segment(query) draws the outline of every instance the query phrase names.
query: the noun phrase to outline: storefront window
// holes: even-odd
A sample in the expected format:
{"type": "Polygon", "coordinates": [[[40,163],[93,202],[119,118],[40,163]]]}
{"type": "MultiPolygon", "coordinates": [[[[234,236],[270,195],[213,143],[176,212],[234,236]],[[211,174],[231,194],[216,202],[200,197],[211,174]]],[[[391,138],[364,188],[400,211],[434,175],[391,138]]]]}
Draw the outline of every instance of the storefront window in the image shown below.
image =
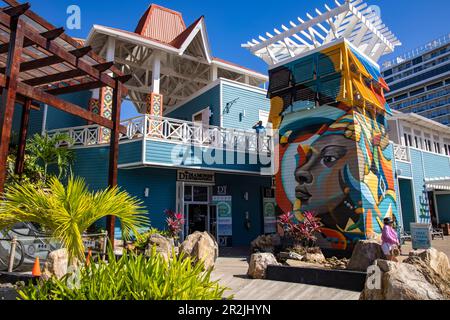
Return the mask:
{"type": "Polygon", "coordinates": [[[185,186],[184,189],[184,201],[188,202],[192,202],[193,201],[192,192],[192,186],[185,186]]]}
{"type": "Polygon", "coordinates": [[[208,187],[198,186],[194,186],[193,189],[193,201],[196,202],[208,202],[208,187]]]}

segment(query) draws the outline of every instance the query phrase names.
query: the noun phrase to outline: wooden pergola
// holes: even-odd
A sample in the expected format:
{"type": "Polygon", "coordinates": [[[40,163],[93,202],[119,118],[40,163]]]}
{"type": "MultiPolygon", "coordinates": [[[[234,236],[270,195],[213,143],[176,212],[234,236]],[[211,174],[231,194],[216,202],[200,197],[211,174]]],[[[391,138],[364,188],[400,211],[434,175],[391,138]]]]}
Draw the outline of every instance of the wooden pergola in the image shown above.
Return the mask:
{"type": "MultiPolygon", "coordinates": [[[[30,10],[29,3],[21,4],[14,0],[2,0],[7,6],[0,9],[0,88],[1,92],[0,115],[0,194],[3,193],[6,176],[6,165],[9,149],[14,111],[16,104],[22,105],[22,113],[19,143],[15,172],[19,175],[23,174],[26,139],[31,108],[39,108],[40,103],[45,104],[111,130],[109,166],[109,186],[116,186],[118,174],[118,157],[120,133],[126,133],[125,128],[120,127],[120,118],[122,98],[127,95],[127,89],[122,85],[132,77],[124,75],[113,66],[113,62],[106,62],[94,53],[89,46],[84,47],[77,41],[64,33],[64,28],[57,28],[30,10]],[[109,86],[113,91],[112,118],[108,119],[93,113],[82,107],[61,99],[59,95],[95,89],[109,86]]],[[[109,217],[107,221],[107,229],[113,244],[115,221],[113,217],[109,217]]]]}

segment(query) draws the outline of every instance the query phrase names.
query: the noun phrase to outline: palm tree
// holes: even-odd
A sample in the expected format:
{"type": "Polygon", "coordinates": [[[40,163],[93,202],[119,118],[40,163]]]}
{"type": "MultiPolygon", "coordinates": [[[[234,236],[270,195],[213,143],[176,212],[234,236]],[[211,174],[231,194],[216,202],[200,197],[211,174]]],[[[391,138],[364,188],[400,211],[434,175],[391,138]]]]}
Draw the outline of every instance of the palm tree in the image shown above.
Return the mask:
{"type": "Polygon", "coordinates": [[[71,143],[71,138],[66,134],[57,133],[51,136],[46,134],[44,135],[35,134],[31,140],[27,144],[27,151],[43,163],[44,169],[44,182],[47,178],[48,172],[48,167],[51,165],[57,165],[58,169],[58,178],[65,176],[69,170],[72,163],[73,163],[75,156],[75,152],[62,145],[71,143]]]}
{"type": "Polygon", "coordinates": [[[83,260],[85,250],[82,239],[82,234],[97,221],[107,216],[114,216],[120,219],[124,240],[129,240],[133,234],[139,238],[139,231],[150,226],[142,206],[142,203],[116,187],[96,192],[89,192],[83,179],[70,177],[66,188],[57,178],[50,179],[48,189],[36,188],[32,183],[16,183],[8,187],[4,199],[0,204],[0,230],[7,229],[20,222],[30,222],[39,224],[43,229],[57,240],[68,250],[71,260],[78,259],[83,260]]]}

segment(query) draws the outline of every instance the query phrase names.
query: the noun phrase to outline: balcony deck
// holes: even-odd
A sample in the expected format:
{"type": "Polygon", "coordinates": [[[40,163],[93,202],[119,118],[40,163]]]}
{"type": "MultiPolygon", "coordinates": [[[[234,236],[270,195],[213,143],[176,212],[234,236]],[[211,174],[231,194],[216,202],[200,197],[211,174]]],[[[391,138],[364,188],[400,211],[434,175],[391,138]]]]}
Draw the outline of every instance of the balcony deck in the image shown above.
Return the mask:
{"type": "MultiPolygon", "coordinates": [[[[120,142],[120,168],[147,166],[164,166],[203,169],[212,169],[226,171],[257,173],[263,168],[271,167],[271,158],[274,145],[271,130],[267,130],[267,133],[258,135],[254,130],[250,131],[209,126],[191,122],[168,118],[145,115],[122,121],[121,125],[127,129],[127,135],[121,135],[120,142]]],[[[66,133],[71,139],[66,144],[73,149],[101,147],[108,147],[110,130],[97,125],[88,125],[79,127],[63,128],[46,132],[50,135],[58,133],[66,133]]]]}

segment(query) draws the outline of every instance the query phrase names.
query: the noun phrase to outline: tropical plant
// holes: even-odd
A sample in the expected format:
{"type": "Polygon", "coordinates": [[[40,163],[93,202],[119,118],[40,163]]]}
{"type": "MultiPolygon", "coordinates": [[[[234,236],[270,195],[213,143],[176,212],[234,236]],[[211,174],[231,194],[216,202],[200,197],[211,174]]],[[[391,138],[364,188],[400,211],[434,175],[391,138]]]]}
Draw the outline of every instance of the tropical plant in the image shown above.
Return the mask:
{"type": "Polygon", "coordinates": [[[68,251],[71,259],[77,258],[83,260],[85,250],[82,239],[82,234],[92,225],[99,220],[107,216],[115,216],[120,220],[125,241],[133,235],[138,235],[138,229],[148,227],[148,220],[144,213],[142,203],[116,187],[96,192],[90,192],[83,179],[70,177],[66,187],[54,176],[49,182],[47,189],[37,188],[32,183],[14,183],[6,189],[5,199],[0,204],[0,230],[8,228],[19,222],[31,222],[39,224],[43,229],[61,243],[68,251]]]}
{"type": "Polygon", "coordinates": [[[44,135],[35,134],[27,143],[27,151],[38,160],[42,162],[44,173],[44,180],[46,180],[48,174],[49,166],[56,165],[58,169],[58,179],[67,176],[75,157],[75,152],[66,146],[71,143],[71,138],[66,134],[57,133],[51,136],[46,134],[44,135]]]}
{"type": "Polygon", "coordinates": [[[312,246],[317,240],[316,235],[320,230],[320,221],[313,212],[305,212],[298,216],[302,219],[300,221],[296,216],[291,213],[287,213],[280,216],[278,220],[280,227],[284,230],[285,234],[291,237],[296,241],[303,244],[305,247],[312,246]]]}
{"type": "Polygon", "coordinates": [[[37,185],[41,185],[44,181],[44,171],[41,165],[39,164],[37,158],[30,154],[25,154],[24,165],[24,172],[20,177],[15,174],[16,154],[14,153],[10,153],[7,160],[7,185],[16,182],[21,181],[25,181],[33,183],[37,185]]]}
{"type": "Polygon", "coordinates": [[[176,257],[174,253],[174,258],[168,262],[154,249],[149,259],[141,255],[125,254],[116,261],[114,254],[110,251],[108,263],[102,261],[82,268],[78,275],[68,275],[60,280],[53,278],[47,281],[40,281],[36,286],[31,283],[19,290],[20,299],[25,300],[218,300],[222,299],[225,289],[216,282],[210,281],[210,272],[204,272],[202,263],[194,264],[191,258],[176,257]]]}
{"type": "Polygon", "coordinates": [[[166,221],[168,229],[168,232],[171,237],[175,239],[178,239],[185,223],[184,219],[182,214],[178,213],[173,212],[175,211],[169,210],[165,210],[165,213],[167,217],[166,221]]]}

